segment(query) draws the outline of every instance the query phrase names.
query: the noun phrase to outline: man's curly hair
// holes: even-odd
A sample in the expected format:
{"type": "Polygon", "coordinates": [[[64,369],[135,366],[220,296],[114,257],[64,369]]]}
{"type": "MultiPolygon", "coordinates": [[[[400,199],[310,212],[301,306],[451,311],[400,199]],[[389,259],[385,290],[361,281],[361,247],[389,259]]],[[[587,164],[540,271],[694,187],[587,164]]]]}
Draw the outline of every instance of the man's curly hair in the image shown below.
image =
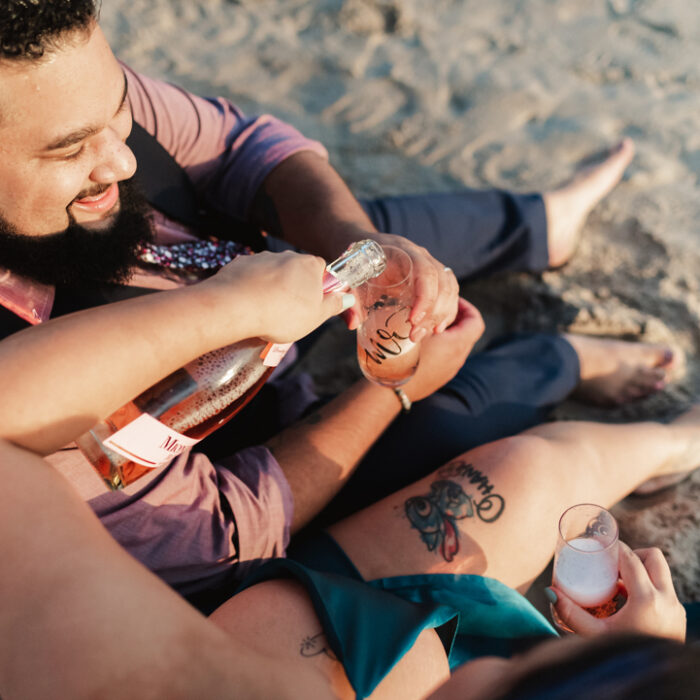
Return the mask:
{"type": "Polygon", "coordinates": [[[96,0],[1,0],[0,5],[0,59],[32,60],[39,59],[46,53],[56,48],[62,35],[69,32],[88,29],[97,18],[98,9],[96,0]]]}

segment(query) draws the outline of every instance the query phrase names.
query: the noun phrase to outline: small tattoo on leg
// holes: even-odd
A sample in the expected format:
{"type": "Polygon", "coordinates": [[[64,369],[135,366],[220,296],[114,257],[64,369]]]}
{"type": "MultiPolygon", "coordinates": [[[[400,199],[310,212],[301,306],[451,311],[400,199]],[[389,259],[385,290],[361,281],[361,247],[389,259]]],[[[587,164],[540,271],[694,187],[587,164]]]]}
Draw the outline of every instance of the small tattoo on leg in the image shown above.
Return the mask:
{"type": "Polygon", "coordinates": [[[335,661],[339,660],[335,654],[329,646],[327,641],[323,632],[317,634],[312,636],[308,636],[302,639],[300,649],[300,655],[304,657],[313,657],[323,654],[335,661]]]}

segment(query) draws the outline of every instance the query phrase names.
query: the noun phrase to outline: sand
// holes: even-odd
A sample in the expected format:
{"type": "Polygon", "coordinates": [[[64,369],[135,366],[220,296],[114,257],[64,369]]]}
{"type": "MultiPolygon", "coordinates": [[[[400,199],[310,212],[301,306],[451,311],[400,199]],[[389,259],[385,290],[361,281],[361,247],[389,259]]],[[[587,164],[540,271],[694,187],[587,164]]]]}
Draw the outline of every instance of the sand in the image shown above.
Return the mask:
{"type": "MultiPolygon", "coordinates": [[[[118,55],[137,69],[178,83],[200,94],[229,96],[247,113],[271,112],[327,144],[332,162],[359,196],[456,189],[465,185],[539,192],[565,181],[589,156],[601,153],[625,135],[634,138],[637,154],[623,181],[589,217],[575,258],[565,268],[538,276],[514,275],[465,287],[463,293],[485,313],[489,338],[505,328],[569,330],[633,339],[671,342],[687,359],[674,385],[654,398],[617,411],[594,410],[569,401],[557,416],[614,420],[670,417],[700,395],[700,257],[696,222],[700,217],[700,7],[685,0],[432,0],[198,0],[103,0],[102,24],[118,55]]],[[[700,600],[700,473],[666,494],[642,502],[629,499],[617,508],[623,538],[633,546],[658,545],[668,555],[681,599],[700,600]]],[[[331,335],[309,365],[321,382],[336,388],[352,377],[352,340],[340,332],[331,335]],[[345,357],[339,368],[323,360],[331,351],[345,357]]]]}

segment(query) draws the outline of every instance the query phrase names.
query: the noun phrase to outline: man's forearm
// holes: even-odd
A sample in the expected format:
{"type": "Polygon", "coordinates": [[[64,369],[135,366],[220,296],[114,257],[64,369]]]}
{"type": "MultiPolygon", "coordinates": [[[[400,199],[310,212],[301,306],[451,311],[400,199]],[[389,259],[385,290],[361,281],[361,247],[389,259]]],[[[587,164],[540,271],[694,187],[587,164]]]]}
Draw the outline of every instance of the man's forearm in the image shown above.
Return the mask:
{"type": "Polygon", "coordinates": [[[304,250],[321,256],[329,260],[335,258],[352,242],[360,239],[375,230],[370,220],[343,180],[327,161],[314,153],[304,151],[286,159],[272,171],[259,191],[253,206],[252,218],[265,230],[304,250]]]}
{"type": "Polygon", "coordinates": [[[268,445],[285,473],[293,494],[295,506],[291,532],[297,531],[321,511],[347,481],[362,458],[400,411],[400,401],[390,389],[374,385],[365,380],[361,380],[318,411],[272,439],[268,445]]]}
{"type": "Polygon", "coordinates": [[[10,336],[0,344],[0,380],[5,400],[0,411],[0,436],[40,453],[47,453],[61,447],[154,382],[200,354],[231,341],[219,329],[223,326],[206,294],[190,288],[150,295],[66,316],[10,336]]]}

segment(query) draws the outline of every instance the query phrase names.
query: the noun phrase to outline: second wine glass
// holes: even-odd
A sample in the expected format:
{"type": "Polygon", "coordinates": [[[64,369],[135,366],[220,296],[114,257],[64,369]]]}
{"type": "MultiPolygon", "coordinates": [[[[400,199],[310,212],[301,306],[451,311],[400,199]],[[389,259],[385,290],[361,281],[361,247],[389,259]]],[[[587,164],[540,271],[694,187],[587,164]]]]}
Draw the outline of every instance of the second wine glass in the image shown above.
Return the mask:
{"type": "MultiPolygon", "coordinates": [[[[619,546],[617,522],[609,511],[595,504],[577,504],[567,509],[560,518],[557,543],[554,557],[553,584],[595,617],[602,618],[612,615],[624,604],[626,597],[624,588],[619,580],[619,546]]],[[[560,617],[552,605],[551,610],[554,622],[564,632],[572,631],[560,617]]]]}

